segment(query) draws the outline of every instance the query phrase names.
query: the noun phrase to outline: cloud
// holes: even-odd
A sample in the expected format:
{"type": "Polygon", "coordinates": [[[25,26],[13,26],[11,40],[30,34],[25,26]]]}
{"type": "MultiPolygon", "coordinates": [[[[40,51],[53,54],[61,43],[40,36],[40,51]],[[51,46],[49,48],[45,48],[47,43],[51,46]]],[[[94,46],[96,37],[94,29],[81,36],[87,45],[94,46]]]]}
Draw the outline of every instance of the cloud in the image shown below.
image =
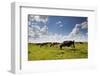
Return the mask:
{"type": "Polygon", "coordinates": [[[86,35],[82,34],[81,30],[89,28],[87,27],[88,25],[86,21],[84,22],[83,22],[80,24],[76,24],[75,26],[70,33],[69,32],[68,38],[79,41],[87,41],[87,33],[86,35]]]}
{"type": "Polygon", "coordinates": [[[50,42],[63,42],[64,36],[60,35],[55,33],[56,34],[48,34],[43,36],[43,34],[40,38],[36,38],[36,39],[31,38],[29,42],[33,43],[37,43],[50,42]]]}
{"type": "Polygon", "coordinates": [[[47,31],[48,29],[48,28],[46,24],[48,19],[48,17],[46,16],[39,16],[29,15],[28,18],[28,35],[29,39],[33,39],[32,38],[34,39],[39,38],[43,35],[45,35],[49,32],[47,31]],[[42,23],[41,24],[41,22],[42,22],[42,23]]]}
{"type": "Polygon", "coordinates": [[[43,35],[47,35],[48,33],[48,27],[46,25],[44,26],[40,29],[41,34],[43,35]]]}
{"type": "MultiPolygon", "coordinates": [[[[28,20],[28,26],[29,24],[28,29],[28,34],[29,42],[34,43],[50,42],[62,42],[68,40],[83,41],[87,41],[87,34],[86,32],[86,36],[81,33],[82,28],[83,29],[87,29],[88,27],[86,26],[88,26],[86,21],[81,23],[82,24],[76,24],[74,28],[72,30],[68,35],[64,35],[55,33],[48,32],[48,28],[46,24],[47,24],[48,18],[47,16],[39,16],[29,15],[28,20]]],[[[61,23],[63,22],[59,21],[56,23],[58,26],[59,27],[63,27],[63,25],[61,23]]]]}
{"type": "Polygon", "coordinates": [[[48,33],[47,28],[48,30],[47,26],[45,26],[41,28],[38,26],[33,26],[35,27],[30,27],[28,28],[29,32],[28,30],[29,37],[36,38],[38,38],[42,36],[43,35],[47,35],[48,33]]]}
{"type": "Polygon", "coordinates": [[[58,25],[58,27],[63,27],[62,23],[63,22],[60,21],[56,22],[56,25],[58,25]]]}
{"type": "Polygon", "coordinates": [[[69,35],[69,37],[74,37],[80,33],[80,24],[76,24],[75,26],[69,35]]]}
{"type": "Polygon", "coordinates": [[[57,24],[61,24],[63,22],[59,21],[57,22],[55,23],[57,24]]]}
{"type": "Polygon", "coordinates": [[[40,22],[46,23],[48,21],[48,17],[44,15],[36,15],[30,14],[29,13],[28,18],[29,21],[40,22]]]}
{"type": "Polygon", "coordinates": [[[35,27],[29,27],[28,30],[29,39],[30,37],[35,39],[36,38],[40,37],[41,33],[40,32],[40,28],[37,26],[33,26],[35,27]]]}
{"type": "Polygon", "coordinates": [[[81,23],[81,28],[83,29],[87,29],[88,27],[88,22],[84,21],[86,22],[81,23]]]}
{"type": "Polygon", "coordinates": [[[59,24],[59,27],[63,27],[62,23],[60,26],[59,24]]]}

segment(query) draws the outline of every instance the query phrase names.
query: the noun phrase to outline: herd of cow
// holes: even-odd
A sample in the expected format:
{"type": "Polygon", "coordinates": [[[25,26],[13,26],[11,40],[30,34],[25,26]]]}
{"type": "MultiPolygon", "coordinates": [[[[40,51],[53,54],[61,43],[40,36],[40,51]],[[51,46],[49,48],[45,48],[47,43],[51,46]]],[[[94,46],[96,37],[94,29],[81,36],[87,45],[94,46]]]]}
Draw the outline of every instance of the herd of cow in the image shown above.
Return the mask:
{"type": "Polygon", "coordinates": [[[41,43],[37,43],[35,44],[41,47],[46,46],[48,46],[49,43],[50,47],[54,47],[56,45],[57,46],[58,45],[60,49],[61,49],[66,46],[68,47],[73,46],[71,47],[75,48],[75,41],[74,40],[72,41],[64,41],[61,43],[55,42],[51,42],[41,43]]]}

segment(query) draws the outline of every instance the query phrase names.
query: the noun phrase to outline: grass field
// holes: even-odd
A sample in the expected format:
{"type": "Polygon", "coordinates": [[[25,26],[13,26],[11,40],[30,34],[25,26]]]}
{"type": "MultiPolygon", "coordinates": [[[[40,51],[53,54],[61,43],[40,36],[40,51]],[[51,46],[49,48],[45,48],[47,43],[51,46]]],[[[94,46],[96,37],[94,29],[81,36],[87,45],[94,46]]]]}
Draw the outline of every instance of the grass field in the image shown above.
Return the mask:
{"type": "Polygon", "coordinates": [[[39,47],[41,46],[34,44],[36,43],[28,43],[28,59],[29,61],[38,60],[50,60],[65,59],[77,59],[84,58],[88,58],[88,44],[89,43],[85,42],[81,44],[79,43],[75,43],[75,48],[69,47],[63,47],[63,48],[61,51],[58,44],[58,46],[50,47],[49,44],[46,46],[45,46],[39,47]]]}

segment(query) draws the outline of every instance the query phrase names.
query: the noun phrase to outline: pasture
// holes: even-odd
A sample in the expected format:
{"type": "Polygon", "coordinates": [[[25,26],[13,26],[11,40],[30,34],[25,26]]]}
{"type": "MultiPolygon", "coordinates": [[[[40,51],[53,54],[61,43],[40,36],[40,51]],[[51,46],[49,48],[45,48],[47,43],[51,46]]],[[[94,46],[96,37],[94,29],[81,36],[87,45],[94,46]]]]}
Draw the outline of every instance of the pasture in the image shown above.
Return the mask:
{"type": "Polygon", "coordinates": [[[77,59],[88,58],[88,43],[86,42],[78,43],[80,42],[75,42],[75,48],[71,47],[72,46],[68,47],[63,47],[63,49],[60,49],[59,46],[60,44],[50,47],[50,43],[48,43],[48,44],[41,47],[40,46],[39,44],[33,43],[28,43],[28,61],[39,60],[51,60],[66,59],[77,59]]]}

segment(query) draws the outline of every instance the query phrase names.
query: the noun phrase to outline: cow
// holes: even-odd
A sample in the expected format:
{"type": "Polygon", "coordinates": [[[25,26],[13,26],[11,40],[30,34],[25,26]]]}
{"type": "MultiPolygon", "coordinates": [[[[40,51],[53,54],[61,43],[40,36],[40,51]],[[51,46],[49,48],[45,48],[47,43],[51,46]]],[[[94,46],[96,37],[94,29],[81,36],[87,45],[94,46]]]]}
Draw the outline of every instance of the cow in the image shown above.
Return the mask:
{"type": "Polygon", "coordinates": [[[40,43],[36,43],[37,46],[40,46],[42,44],[40,43]]]}
{"type": "Polygon", "coordinates": [[[54,48],[54,46],[60,44],[56,42],[54,42],[50,44],[50,48],[51,47],[53,46],[54,48]]]}
{"type": "Polygon", "coordinates": [[[78,42],[81,44],[83,44],[83,42],[78,42]]]}
{"type": "Polygon", "coordinates": [[[40,47],[45,46],[49,45],[47,44],[49,43],[42,43],[41,42],[40,47]]]}
{"type": "Polygon", "coordinates": [[[73,46],[74,49],[75,47],[75,41],[74,40],[72,41],[64,41],[62,44],[61,42],[60,49],[62,49],[62,47],[67,46],[68,47],[73,46]]]}

